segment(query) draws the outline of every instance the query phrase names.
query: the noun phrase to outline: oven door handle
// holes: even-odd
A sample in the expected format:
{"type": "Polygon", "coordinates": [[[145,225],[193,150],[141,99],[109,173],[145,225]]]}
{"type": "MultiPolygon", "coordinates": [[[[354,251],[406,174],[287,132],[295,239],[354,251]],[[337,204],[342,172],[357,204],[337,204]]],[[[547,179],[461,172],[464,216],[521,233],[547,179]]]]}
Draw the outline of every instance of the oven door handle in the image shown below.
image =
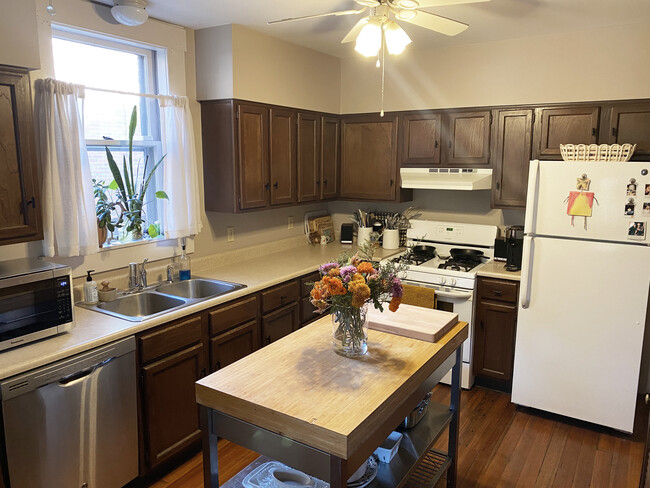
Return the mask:
{"type": "Polygon", "coordinates": [[[471,299],[473,295],[473,292],[456,292],[442,291],[436,290],[435,293],[437,296],[445,298],[452,298],[471,299]]]}

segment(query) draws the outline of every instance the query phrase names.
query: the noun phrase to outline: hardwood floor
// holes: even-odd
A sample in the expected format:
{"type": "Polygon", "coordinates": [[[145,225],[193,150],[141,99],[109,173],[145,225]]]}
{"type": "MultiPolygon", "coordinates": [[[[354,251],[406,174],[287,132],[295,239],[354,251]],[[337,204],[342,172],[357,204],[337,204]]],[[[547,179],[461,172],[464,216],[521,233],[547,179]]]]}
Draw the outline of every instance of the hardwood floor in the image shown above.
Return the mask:
{"type": "MultiPolygon", "coordinates": [[[[643,457],[645,428],[640,425],[638,429],[644,435],[629,436],[607,429],[516,406],[510,402],[510,395],[474,386],[471,391],[462,391],[459,445],[458,488],[526,487],[544,487],[565,488],[580,487],[635,488],[639,486],[643,457]]],[[[202,488],[202,459],[200,454],[151,485],[150,488],[202,488]]],[[[219,443],[219,475],[222,483],[228,480],[256,458],[257,454],[222,439],[219,443]]],[[[433,401],[449,403],[449,386],[439,385],[433,391],[433,401]]],[[[434,446],[444,450],[446,446],[446,432],[434,446]]],[[[444,487],[444,480],[437,486],[444,487]]]]}

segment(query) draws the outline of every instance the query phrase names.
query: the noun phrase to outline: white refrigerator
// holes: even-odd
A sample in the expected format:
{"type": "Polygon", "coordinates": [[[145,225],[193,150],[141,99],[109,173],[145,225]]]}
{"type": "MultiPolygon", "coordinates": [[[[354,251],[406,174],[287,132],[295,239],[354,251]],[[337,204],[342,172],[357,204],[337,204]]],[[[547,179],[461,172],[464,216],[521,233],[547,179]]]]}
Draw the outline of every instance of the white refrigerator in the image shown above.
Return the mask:
{"type": "Polygon", "coordinates": [[[555,413],[632,433],[645,326],[647,326],[650,283],[650,162],[589,162],[531,161],[530,166],[517,326],[512,397],[514,403],[555,413]]]}

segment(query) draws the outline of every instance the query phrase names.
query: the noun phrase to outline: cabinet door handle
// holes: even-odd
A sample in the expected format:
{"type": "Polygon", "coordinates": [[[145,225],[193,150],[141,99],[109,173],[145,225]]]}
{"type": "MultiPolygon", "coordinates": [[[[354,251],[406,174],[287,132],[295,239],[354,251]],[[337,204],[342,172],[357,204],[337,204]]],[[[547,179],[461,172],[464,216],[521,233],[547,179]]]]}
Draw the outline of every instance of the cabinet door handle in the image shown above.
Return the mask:
{"type": "Polygon", "coordinates": [[[498,182],[496,182],[496,190],[498,191],[500,188],[500,183],[498,182]]]}
{"type": "Polygon", "coordinates": [[[450,141],[452,140],[448,141],[448,146],[450,150],[452,147],[452,141],[450,141]]]}
{"type": "Polygon", "coordinates": [[[276,181],[273,186],[274,186],[275,189],[278,189],[279,187],[279,183],[276,181]]]}
{"type": "Polygon", "coordinates": [[[206,368],[202,368],[200,372],[200,376],[198,377],[202,378],[206,376],[207,372],[206,368]]]}
{"type": "Polygon", "coordinates": [[[484,328],[484,322],[481,320],[479,323],[482,329],[484,328]]]}
{"type": "Polygon", "coordinates": [[[25,203],[25,207],[32,206],[33,208],[37,208],[35,206],[35,198],[33,195],[30,200],[26,202],[25,203]]]}
{"type": "Polygon", "coordinates": [[[592,127],[592,136],[595,137],[596,137],[597,133],[597,129],[594,127],[592,127]]]}
{"type": "Polygon", "coordinates": [[[493,290],[493,294],[496,296],[502,296],[502,292],[499,290],[493,290]]]}
{"type": "Polygon", "coordinates": [[[617,127],[612,127],[611,131],[611,135],[613,136],[617,136],[618,134],[618,132],[617,127]]]}
{"type": "Polygon", "coordinates": [[[439,142],[438,144],[438,140],[435,140],[434,143],[434,148],[438,148],[439,142]]]}
{"type": "Polygon", "coordinates": [[[270,184],[268,181],[264,186],[265,190],[269,190],[270,188],[270,184]]]}
{"type": "Polygon", "coordinates": [[[390,186],[392,187],[394,184],[394,179],[390,179],[390,186]]]}
{"type": "Polygon", "coordinates": [[[266,341],[267,345],[271,343],[271,338],[269,335],[266,339],[266,341]]]}
{"type": "Polygon", "coordinates": [[[316,183],[319,187],[321,183],[321,181],[320,180],[316,180],[316,183]]]}
{"type": "Polygon", "coordinates": [[[326,180],[328,179],[324,179],[323,182],[323,183],[326,187],[328,181],[326,180]]]}
{"type": "Polygon", "coordinates": [[[287,298],[287,296],[281,295],[280,297],[280,301],[282,302],[286,300],[287,298]]]}
{"type": "Polygon", "coordinates": [[[215,365],[215,370],[219,370],[221,367],[220,360],[217,360],[216,364],[215,365]]]}

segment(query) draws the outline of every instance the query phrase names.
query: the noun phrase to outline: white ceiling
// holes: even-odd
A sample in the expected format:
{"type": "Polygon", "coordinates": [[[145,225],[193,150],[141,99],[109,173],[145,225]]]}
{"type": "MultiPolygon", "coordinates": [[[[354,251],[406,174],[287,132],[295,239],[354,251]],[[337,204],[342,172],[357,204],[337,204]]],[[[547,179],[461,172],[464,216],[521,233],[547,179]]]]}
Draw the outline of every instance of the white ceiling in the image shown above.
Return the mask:
{"type": "MultiPolygon", "coordinates": [[[[461,43],[474,43],[526,37],[558,34],[588,29],[644,22],[650,22],[650,0],[491,0],[490,2],[431,8],[428,11],[469,24],[469,29],[455,37],[448,37],[404,22],[400,23],[413,40],[412,48],[443,46],[461,43]]],[[[363,14],[337,17],[330,17],[271,25],[267,25],[267,21],[334,11],[361,8],[352,0],[149,0],[148,11],[151,17],[196,29],[228,24],[239,24],[281,39],[339,57],[353,56],[353,43],[343,45],[339,42],[363,14]]]]}

